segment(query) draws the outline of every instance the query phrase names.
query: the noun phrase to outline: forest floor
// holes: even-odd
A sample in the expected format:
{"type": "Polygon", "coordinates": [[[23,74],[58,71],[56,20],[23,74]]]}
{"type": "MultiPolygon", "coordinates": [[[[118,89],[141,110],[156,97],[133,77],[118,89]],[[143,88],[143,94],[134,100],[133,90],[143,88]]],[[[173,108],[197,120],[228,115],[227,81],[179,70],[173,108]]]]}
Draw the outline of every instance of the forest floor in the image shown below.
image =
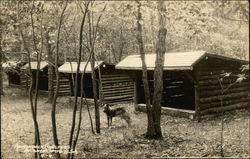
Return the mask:
{"type": "MultiPolygon", "coordinates": [[[[132,119],[132,126],[128,128],[126,122],[118,118],[113,118],[113,127],[110,129],[107,128],[107,120],[102,108],[100,108],[101,122],[101,135],[94,135],[91,133],[90,124],[86,109],[83,110],[83,121],[78,143],[76,157],[85,157],[89,158],[108,157],[118,158],[123,157],[132,157],[136,158],[141,157],[220,157],[220,151],[221,119],[225,118],[224,137],[224,155],[227,157],[249,157],[250,153],[250,129],[249,112],[245,109],[238,110],[225,113],[224,118],[220,115],[212,116],[208,116],[200,122],[193,121],[188,119],[162,115],[161,126],[164,138],[161,140],[147,140],[142,137],[142,134],[145,133],[147,120],[145,113],[135,112],[132,104],[123,104],[130,114],[132,119]]],[[[1,146],[2,148],[1,157],[5,159],[10,158],[34,158],[33,153],[17,152],[14,145],[31,145],[35,142],[33,132],[34,130],[30,107],[29,100],[24,90],[6,87],[1,103],[1,146]]],[[[67,98],[59,98],[56,112],[58,135],[60,145],[68,146],[69,134],[71,126],[73,107],[69,105],[67,98]]],[[[41,137],[41,141],[42,145],[53,145],[53,141],[51,127],[51,119],[50,117],[51,105],[47,103],[47,96],[40,96],[38,102],[38,119],[41,137]]],[[[94,119],[94,110],[92,105],[91,110],[92,116],[94,119]]]]}

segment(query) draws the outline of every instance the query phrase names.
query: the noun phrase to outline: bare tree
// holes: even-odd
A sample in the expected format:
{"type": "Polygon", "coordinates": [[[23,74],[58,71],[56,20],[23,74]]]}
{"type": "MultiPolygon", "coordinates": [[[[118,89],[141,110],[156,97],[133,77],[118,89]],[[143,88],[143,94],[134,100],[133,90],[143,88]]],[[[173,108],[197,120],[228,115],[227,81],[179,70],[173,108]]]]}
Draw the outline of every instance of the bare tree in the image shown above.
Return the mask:
{"type": "MultiPolygon", "coordinates": [[[[77,126],[77,130],[75,139],[73,140],[72,151],[75,151],[76,146],[80,132],[82,117],[82,113],[83,97],[85,101],[85,103],[86,103],[89,115],[91,127],[92,133],[95,134],[93,127],[92,117],[91,117],[89,109],[89,105],[86,98],[85,91],[83,90],[84,80],[84,75],[86,71],[86,69],[91,58],[91,54],[90,54],[82,73],[81,74],[81,90],[80,94],[81,94],[80,104],[79,117],[79,121],[77,126]]],[[[72,159],[74,156],[74,152],[71,157],[72,159]]]]}
{"type": "MultiPolygon", "coordinates": [[[[65,6],[64,6],[59,18],[58,23],[57,35],[56,44],[55,61],[55,67],[56,83],[56,88],[55,90],[53,99],[52,104],[51,116],[52,126],[53,138],[55,146],[58,147],[59,145],[59,143],[57,135],[56,118],[56,103],[59,90],[59,80],[60,80],[58,68],[59,53],[59,49],[60,33],[63,19],[64,13],[67,7],[68,3],[66,2],[65,6]]],[[[60,154],[59,153],[55,153],[57,154],[57,158],[60,158],[60,154]]]]}
{"type": "MultiPolygon", "coordinates": [[[[80,33],[79,40],[79,47],[78,58],[77,69],[75,79],[74,97],[74,106],[72,118],[72,122],[70,134],[69,143],[69,151],[71,151],[73,144],[73,136],[75,128],[76,113],[77,107],[77,102],[78,96],[77,98],[78,90],[78,78],[80,70],[80,67],[81,59],[83,44],[82,46],[83,38],[83,29],[85,22],[86,17],[88,10],[88,8],[90,1],[88,1],[85,7],[85,12],[82,19],[80,30],[79,35],[80,33]]],[[[67,159],[69,159],[73,157],[70,152],[69,154],[68,152],[67,159]]]]}
{"type": "MultiPolygon", "coordinates": [[[[97,89],[96,78],[94,66],[95,64],[95,58],[94,49],[96,40],[96,36],[98,31],[99,25],[100,19],[101,21],[102,14],[100,14],[97,20],[95,27],[94,28],[93,19],[93,13],[92,11],[88,13],[89,38],[89,46],[88,50],[90,51],[91,65],[91,73],[92,79],[93,95],[94,97],[95,113],[96,132],[99,133],[100,133],[100,118],[99,105],[97,97],[97,89]]],[[[103,13],[106,8],[106,3],[102,11],[103,13]]],[[[93,7],[93,2],[92,5],[93,7]]]]}
{"type": "MultiPolygon", "coordinates": [[[[137,16],[137,39],[139,47],[140,57],[141,55],[142,67],[142,78],[145,95],[146,106],[147,112],[147,132],[150,132],[152,129],[152,109],[150,97],[150,91],[148,81],[147,68],[145,60],[145,54],[143,41],[142,34],[142,25],[141,23],[142,19],[141,6],[141,2],[139,1],[137,1],[138,5],[137,16]]],[[[147,134],[146,135],[147,137],[147,134]]]]}
{"type": "MultiPolygon", "coordinates": [[[[155,131],[154,133],[149,135],[148,137],[157,138],[162,138],[161,125],[161,103],[162,99],[163,83],[163,69],[165,57],[166,47],[166,39],[167,29],[165,29],[165,18],[166,20],[164,13],[166,11],[165,6],[163,1],[158,1],[159,23],[158,40],[156,46],[156,57],[154,73],[154,88],[152,114],[154,130],[155,131]]],[[[153,132],[152,130],[151,133],[153,132]]]]}
{"type": "Polygon", "coordinates": [[[53,70],[53,51],[52,47],[50,43],[50,39],[51,40],[49,35],[50,31],[50,28],[46,28],[45,35],[45,44],[47,53],[48,65],[48,103],[52,103],[53,99],[54,92],[53,85],[53,73],[54,75],[53,70]]]}
{"type": "MultiPolygon", "coordinates": [[[[2,61],[3,56],[2,45],[2,35],[3,27],[2,29],[3,25],[0,25],[0,101],[1,101],[1,95],[5,94],[3,92],[3,83],[2,74],[3,76],[2,69],[2,63],[3,59],[2,61]]],[[[2,23],[1,18],[0,20],[0,24],[2,23]]]]}
{"type": "Polygon", "coordinates": [[[137,1],[138,5],[137,26],[137,38],[139,46],[139,50],[141,55],[142,65],[142,69],[143,73],[142,77],[144,88],[146,104],[147,112],[148,123],[146,135],[147,136],[144,137],[152,139],[151,138],[155,139],[162,138],[161,125],[160,127],[161,111],[161,102],[162,98],[163,82],[162,77],[163,79],[163,73],[164,55],[166,50],[165,45],[166,35],[167,31],[165,28],[165,19],[164,15],[165,7],[163,1],[158,1],[159,23],[158,40],[156,46],[156,57],[154,73],[154,90],[152,106],[151,105],[150,96],[150,92],[148,84],[147,75],[147,70],[145,60],[145,54],[143,42],[142,37],[142,27],[141,23],[142,19],[142,15],[140,10],[141,4],[139,1],[137,1]]]}

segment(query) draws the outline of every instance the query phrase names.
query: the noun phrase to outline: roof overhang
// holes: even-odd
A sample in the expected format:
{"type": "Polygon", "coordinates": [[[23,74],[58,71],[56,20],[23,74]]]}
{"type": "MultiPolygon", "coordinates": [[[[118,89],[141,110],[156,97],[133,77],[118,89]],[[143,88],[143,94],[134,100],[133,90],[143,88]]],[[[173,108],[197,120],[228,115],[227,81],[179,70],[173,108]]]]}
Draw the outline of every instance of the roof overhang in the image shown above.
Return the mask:
{"type": "MultiPolygon", "coordinates": [[[[32,62],[30,62],[31,70],[37,70],[38,66],[37,68],[38,62],[34,61],[32,62]]],[[[40,70],[42,70],[46,67],[48,66],[48,62],[46,61],[41,61],[40,64],[40,70]]],[[[29,63],[25,64],[25,65],[20,68],[22,69],[29,69],[29,63]]]]}
{"type": "MultiPolygon", "coordinates": [[[[229,61],[233,61],[238,62],[242,64],[246,64],[250,62],[248,61],[234,58],[222,55],[220,55],[204,52],[206,51],[194,51],[192,52],[184,52],[166,53],[165,56],[164,66],[163,69],[166,70],[177,70],[175,71],[182,70],[193,70],[194,66],[198,63],[205,58],[214,57],[218,59],[223,59],[229,61]]],[[[116,69],[129,70],[142,70],[142,63],[140,57],[140,55],[129,55],[115,66],[116,69]]],[[[146,54],[145,57],[146,64],[147,68],[147,70],[154,70],[155,66],[155,64],[156,54],[146,54]]]]}
{"type": "MultiPolygon", "coordinates": [[[[60,71],[58,72],[65,73],[76,73],[77,71],[77,62],[66,62],[61,66],[60,66],[58,70],[60,71]]],[[[85,74],[86,73],[91,73],[92,69],[91,71],[91,64],[89,61],[88,65],[87,62],[81,62],[80,65],[80,69],[79,73],[83,73],[86,66],[85,74]],[[87,64],[87,66],[85,65],[87,64]]],[[[102,61],[96,61],[95,64],[94,69],[96,69],[103,65],[105,63],[102,61]]]]}
{"type": "MultiPolygon", "coordinates": [[[[178,71],[187,70],[193,70],[193,66],[184,66],[180,67],[163,67],[163,70],[174,70],[178,71]]],[[[122,67],[117,66],[114,68],[118,69],[125,70],[142,70],[142,67],[122,67]]],[[[154,68],[152,67],[147,67],[147,70],[152,71],[150,70],[154,70],[154,68]]]]}

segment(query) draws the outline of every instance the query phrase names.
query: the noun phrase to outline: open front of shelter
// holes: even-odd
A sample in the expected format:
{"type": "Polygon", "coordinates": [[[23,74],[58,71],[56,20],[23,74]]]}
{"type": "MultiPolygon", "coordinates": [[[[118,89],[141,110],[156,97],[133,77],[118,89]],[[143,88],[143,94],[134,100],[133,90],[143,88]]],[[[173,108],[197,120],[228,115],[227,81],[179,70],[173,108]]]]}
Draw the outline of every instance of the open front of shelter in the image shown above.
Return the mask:
{"type": "Polygon", "coordinates": [[[23,77],[23,73],[20,68],[26,64],[25,62],[15,61],[10,61],[3,63],[2,66],[8,78],[8,85],[12,87],[12,86],[17,87],[24,87],[26,83],[26,79],[24,75],[23,77]]]}
{"type": "MultiPolygon", "coordinates": [[[[42,91],[47,92],[48,90],[48,62],[44,61],[42,61],[40,62],[39,77],[39,82],[38,89],[42,91]]],[[[30,83],[30,79],[27,75],[27,72],[29,68],[29,63],[28,63],[21,68],[24,71],[26,71],[26,75],[25,73],[20,74],[22,75],[19,77],[23,79],[23,85],[27,87],[29,87],[30,83]]],[[[36,78],[36,73],[38,70],[37,66],[37,62],[33,61],[30,63],[31,69],[31,70],[33,78],[33,86],[31,87],[35,88],[36,78]]]]}
{"type": "MultiPolygon", "coordinates": [[[[94,67],[97,83],[97,89],[98,99],[104,103],[108,103],[112,104],[124,102],[132,102],[134,95],[134,84],[131,77],[129,76],[127,72],[120,70],[116,70],[114,65],[106,63],[102,61],[96,61],[94,67]]],[[[65,62],[59,69],[60,74],[59,87],[59,96],[74,96],[74,90],[75,82],[77,67],[77,62],[65,62]]],[[[81,88],[82,86],[85,93],[85,98],[93,99],[93,92],[92,77],[91,64],[86,62],[80,62],[80,70],[79,75],[77,80],[78,82],[78,91],[77,96],[80,97],[81,88]],[[83,85],[81,86],[82,81],[81,80],[81,76],[84,71],[85,65],[86,68],[83,81],[83,85]]]]}
{"type": "MultiPolygon", "coordinates": [[[[176,110],[194,111],[196,116],[240,108],[249,106],[249,80],[248,75],[245,74],[242,81],[237,80],[242,73],[241,70],[242,65],[248,64],[248,61],[241,60],[225,56],[208,53],[204,51],[198,51],[194,52],[186,52],[166,53],[165,57],[163,77],[163,83],[162,104],[163,108],[173,108],[176,110]],[[221,105],[221,100],[223,97],[223,102],[221,105]],[[222,91],[224,91],[222,97],[222,91]]],[[[143,104],[145,104],[145,100],[142,79],[142,65],[140,55],[130,55],[116,65],[116,69],[123,70],[127,72],[133,76],[133,80],[135,84],[135,101],[136,106],[143,104]]],[[[146,54],[146,62],[148,73],[148,79],[150,90],[151,101],[152,100],[154,88],[153,73],[155,65],[155,54],[146,54]]]]}

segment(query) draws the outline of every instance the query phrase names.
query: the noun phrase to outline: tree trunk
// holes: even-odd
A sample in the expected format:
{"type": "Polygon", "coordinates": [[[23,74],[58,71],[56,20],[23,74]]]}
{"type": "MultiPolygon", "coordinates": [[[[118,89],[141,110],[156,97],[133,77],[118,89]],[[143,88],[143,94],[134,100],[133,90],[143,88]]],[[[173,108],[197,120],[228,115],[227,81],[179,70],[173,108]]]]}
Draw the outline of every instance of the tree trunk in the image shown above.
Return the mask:
{"type": "MultiPolygon", "coordinates": [[[[56,118],[56,103],[59,90],[59,80],[60,80],[58,68],[59,53],[59,49],[60,33],[62,23],[63,19],[64,13],[67,7],[67,1],[63,9],[59,18],[58,28],[57,33],[56,46],[55,61],[55,65],[56,83],[56,89],[53,97],[52,106],[51,114],[52,128],[54,144],[57,148],[59,145],[59,143],[57,135],[56,118]]],[[[52,94],[50,95],[53,95],[53,75],[51,79],[50,79],[52,83],[50,83],[52,86],[52,94]]],[[[59,153],[56,153],[56,157],[59,158],[61,158],[59,153]]],[[[53,68],[52,70],[49,71],[53,71],[53,68]]]]}
{"type": "Polygon", "coordinates": [[[142,78],[145,95],[146,106],[147,112],[147,130],[146,137],[151,136],[151,134],[154,134],[155,132],[153,124],[152,114],[152,110],[150,98],[150,91],[148,81],[147,68],[145,60],[145,54],[143,41],[142,36],[142,26],[140,22],[141,20],[142,22],[142,15],[140,10],[141,4],[138,0],[137,2],[138,4],[137,29],[137,39],[139,47],[139,51],[141,56],[142,66],[142,78]]]}
{"type": "Polygon", "coordinates": [[[167,30],[164,28],[160,28],[158,37],[158,41],[156,54],[156,58],[154,74],[154,85],[153,104],[152,113],[153,117],[155,133],[153,136],[153,138],[162,138],[161,125],[160,127],[161,113],[161,103],[162,99],[163,83],[163,71],[165,48],[165,42],[167,30]]]}
{"type": "MultiPolygon", "coordinates": [[[[2,74],[3,76],[2,67],[2,56],[3,58],[2,53],[3,55],[2,48],[2,32],[0,32],[0,102],[1,100],[1,95],[3,95],[4,94],[3,89],[3,83],[2,74]]],[[[1,19],[0,22],[1,24],[1,19]]],[[[1,29],[2,31],[2,28],[1,29]]]]}
{"type": "Polygon", "coordinates": [[[94,66],[95,68],[95,63],[94,46],[94,39],[95,41],[94,33],[95,35],[94,30],[92,30],[93,25],[93,21],[91,21],[91,16],[90,11],[88,15],[89,31],[89,41],[91,50],[90,55],[91,53],[91,74],[92,80],[93,94],[95,109],[95,115],[96,131],[98,133],[100,133],[100,116],[98,100],[97,91],[96,76],[94,66]],[[93,37],[92,35],[93,33],[93,37]]]}
{"type": "Polygon", "coordinates": [[[99,133],[100,133],[100,117],[99,106],[98,102],[97,89],[96,76],[94,67],[95,63],[94,53],[91,58],[91,63],[92,75],[91,73],[92,77],[92,81],[93,93],[94,100],[95,110],[95,114],[96,128],[96,132],[99,133]]]}
{"type": "MultiPolygon", "coordinates": [[[[30,13],[31,17],[32,34],[34,46],[34,49],[37,53],[37,67],[35,79],[36,79],[35,88],[35,97],[34,102],[32,99],[33,93],[32,93],[33,82],[31,82],[32,84],[30,84],[30,95],[31,107],[32,105],[34,106],[32,112],[33,110],[33,116],[35,123],[35,146],[41,146],[40,135],[38,127],[37,116],[37,103],[39,91],[38,89],[39,85],[39,78],[40,66],[41,56],[43,48],[43,30],[42,26],[43,20],[43,8],[42,11],[42,15],[40,27],[41,34],[40,32],[41,40],[41,46],[40,51],[38,50],[35,35],[35,28],[33,18],[33,12],[34,2],[32,8],[32,9],[30,13]]],[[[35,158],[41,158],[41,156],[40,152],[36,152],[35,154],[35,158]]],[[[29,56],[29,70],[33,78],[31,67],[30,58],[29,56]]],[[[35,150],[37,150],[36,147],[35,150]]],[[[28,55],[30,56],[30,54],[28,55]]]]}
{"type": "MultiPolygon", "coordinates": [[[[81,59],[82,53],[82,49],[83,35],[83,31],[86,15],[86,13],[83,16],[81,23],[79,35],[79,47],[78,58],[77,69],[75,79],[74,96],[74,105],[72,119],[71,129],[70,133],[69,144],[69,151],[73,150],[72,149],[73,143],[73,138],[75,127],[76,114],[77,106],[77,102],[78,96],[77,98],[78,92],[78,78],[80,70],[81,59]]],[[[68,153],[67,158],[68,159],[72,158],[74,154],[68,153]]],[[[87,12],[90,1],[89,0],[86,6],[85,13],[86,11],[87,12]]]]}
{"type": "Polygon", "coordinates": [[[49,42],[50,41],[49,32],[49,28],[45,33],[46,46],[48,63],[48,103],[52,103],[54,93],[53,86],[53,62],[54,64],[53,59],[51,45],[49,42]]]}
{"type": "Polygon", "coordinates": [[[154,73],[154,89],[153,100],[152,115],[154,126],[155,134],[151,135],[153,136],[147,136],[150,138],[159,139],[157,138],[162,138],[161,125],[161,103],[162,99],[163,83],[163,69],[166,49],[165,44],[166,46],[166,37],[167,31],[165,28],[165,18],[164,16],[165,6],[163,1],[158,1],[159,22],[159,26],[158,39],[156,46],[156,57],[154,73]]]}
{"type": "MultiPolygon", "coordinates": [[[[85,93],[83,89],[84,81],[84,75],[86,71],[86,69],[91,57],[91,54],[90,54],[85,66],[82,74],[81,75],[81,81],[80,85],[81,89],[80,95],[81,95],[80,103],[80,107],[79,118],[75,138],[72,142],[72,151],[76,151],[75,150],[77,143],[81,128],[82,116],[82,110],[83,100],[83,96],[84,94],[84,98],[87,106],[90,119],[92,131],[93,134],[94,132],[93,125],[91,115],[90,115],[88,102],[87,102],[85,93]]],[[[89,1],[86,6],[83,18],[82,25],[82,27],[85,22],[86,16],[88,10],[88,6],[90,2],[91,1],[89,1]]],[[[74,153],[72,153],[70,157],[72,159],[74,158],[74,153]]],[[[79,62],[78,64],[80,64],[79,62]]]]}

